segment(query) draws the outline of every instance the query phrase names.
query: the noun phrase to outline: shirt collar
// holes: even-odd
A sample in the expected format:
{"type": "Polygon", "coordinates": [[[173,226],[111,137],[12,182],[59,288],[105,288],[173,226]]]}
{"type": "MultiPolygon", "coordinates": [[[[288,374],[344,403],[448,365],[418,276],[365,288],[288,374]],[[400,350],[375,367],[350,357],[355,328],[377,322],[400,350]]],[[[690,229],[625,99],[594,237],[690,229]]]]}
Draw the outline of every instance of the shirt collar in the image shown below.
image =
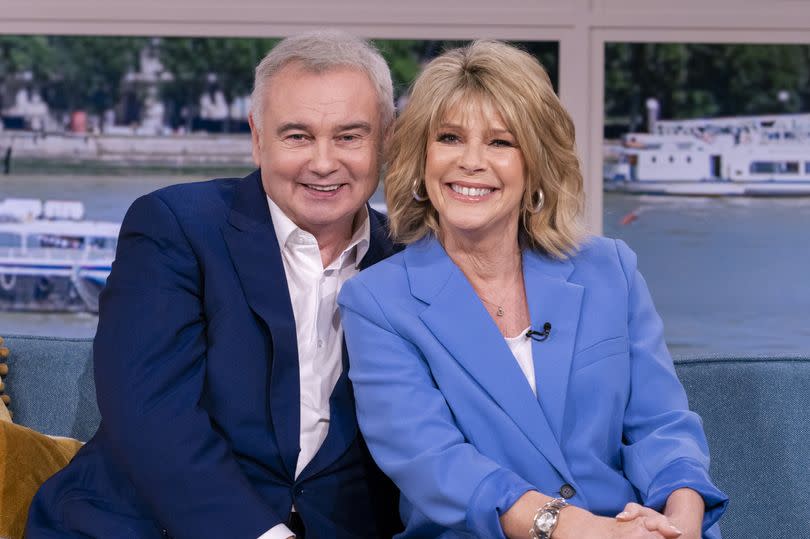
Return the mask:
{"type": "MultiPolygon", "coordinates": [[[[294,243],[299,244],[317,244],[314,236],[298,227],[278,206],[270,197],[266,195],[273,225],[281,251],[294,243]]],[[[355,220],[352,238],[339,259],[356,247],[354,261],[349,261],[357,268],[368,251],[370,246],[370,222],[369,213],[366,205],[364,204],[355,220]]]]}

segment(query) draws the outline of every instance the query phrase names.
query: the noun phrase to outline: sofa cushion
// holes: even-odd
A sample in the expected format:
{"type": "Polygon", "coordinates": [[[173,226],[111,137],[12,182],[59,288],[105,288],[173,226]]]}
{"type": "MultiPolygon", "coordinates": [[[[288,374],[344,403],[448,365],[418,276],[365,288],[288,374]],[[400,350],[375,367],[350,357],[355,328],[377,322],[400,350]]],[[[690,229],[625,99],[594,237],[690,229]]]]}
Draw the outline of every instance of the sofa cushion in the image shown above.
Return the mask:
{"type": "Polygon", "coordinates": [[[100,415],[96,403],[92,364],[92,340],[22,336],[8,335],[5,339],[5,344],[11,351],[8,357],[9,373],[5,380],[7,393],[11,397],[14,422],[45,434],[70,437],[85,441],[95,433],[100,421],[100,415]]]}
{"type": "Polygon", "coordinates": [[[12,419],[4,401],[0,400],[0,421],[5,422],[12,422],[12,419]]]}
{"type": "Polygon", "coordinates": [[[35,493],[43,482],[67,464],[82,445],[76,440],[45,436],[25,427],[5,421],[0,421],[0,496],[0,537],[12,539],[22,539],[29,507],[35,493]]]}
{"type": "Polygon", "coordinates": [[[797,538],[807,536],[807,525],[810,520],[810,498],[807,494],[807,486],[810,481],[810,432],[807,416],[810,405],[810,358],[698,358],[676,361],[677,372],[687,392],[690,408],[702,416],[711,454],[711,478],[731,498],[727,511],[719,522],[724,539],[759,537],[797,538]]]}

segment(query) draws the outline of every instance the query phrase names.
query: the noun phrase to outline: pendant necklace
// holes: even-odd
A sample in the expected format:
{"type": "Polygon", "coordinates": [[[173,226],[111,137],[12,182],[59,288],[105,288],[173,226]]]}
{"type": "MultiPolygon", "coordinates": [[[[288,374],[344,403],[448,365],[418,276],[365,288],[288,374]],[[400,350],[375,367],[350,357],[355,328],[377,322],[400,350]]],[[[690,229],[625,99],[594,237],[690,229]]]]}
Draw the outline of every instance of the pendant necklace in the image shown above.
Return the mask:
{"type": "MultiPolygon", "coordinates": [[[[508,294],[509,290],[504,295],[499,304],[491,301],[487,299],[480,293],[478,293],[479,298],[486,303],[496,308],[496,313],[495,313],[497,317],[502,317],[506,314],[503,306],[505,298],[508,294]]],[[[522,266],[519,274],[522,275],[522,266]]]]}
{"type": "MultiPolygon", "coordinates": [[[[505,313],[504,304],[505,300],[509,293],[508,287],[499,303],[493,302],[486,298],[477,290],[475,291],[480,299],[496,309],[495,314],[498,317],[504,317],[505,313]]],[[[522,259],[519,263],[517,275],[515,282],[518,278],[522,278],[522,259]]],[[[470,256],[467,257],[473,267],[477,266],[472,256],[470,256]]]]}
{"type": "Polygon", "coordinates": [[[484,298],[480,293],[479,296],[483,301],[496,308],[496,316],[501,317],[503,317],[505,312],[502,305],[497,304],[488,300],[484,298]]]}

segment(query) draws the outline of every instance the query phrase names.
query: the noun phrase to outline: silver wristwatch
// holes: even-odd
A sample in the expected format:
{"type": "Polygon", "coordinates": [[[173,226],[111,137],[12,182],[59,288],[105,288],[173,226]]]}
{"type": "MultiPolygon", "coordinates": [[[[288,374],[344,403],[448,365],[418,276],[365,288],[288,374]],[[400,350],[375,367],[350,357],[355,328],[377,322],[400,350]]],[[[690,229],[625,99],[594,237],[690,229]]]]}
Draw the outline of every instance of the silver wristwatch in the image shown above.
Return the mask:
{"type": "Polygon", "coordinates": [[[557,525],[559,513],[564,508],[569,505],[563,498],[554,498],[542,506],[537,512],[534,517],[532,527],[530,531],[530,537],[533,539],[550,539],[557,525]]]}

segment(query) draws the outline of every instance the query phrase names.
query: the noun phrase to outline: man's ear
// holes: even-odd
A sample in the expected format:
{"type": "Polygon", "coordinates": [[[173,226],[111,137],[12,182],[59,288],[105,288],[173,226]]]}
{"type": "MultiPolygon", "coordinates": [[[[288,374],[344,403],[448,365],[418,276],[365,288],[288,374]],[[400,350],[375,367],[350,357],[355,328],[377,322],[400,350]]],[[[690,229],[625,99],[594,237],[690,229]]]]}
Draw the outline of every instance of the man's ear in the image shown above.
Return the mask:
{"type": "Polygon", "coordinates": [[[382,141],[383,143],[383,147],[386,148],[389,143],[394,130],[394,125],[395,121],[391,121],[388,125],[386,129],[384,130],[383,135],[382,141]]]}
{"type": "Polygon", "coordinates": [[[252,156],[254,163],[257,167],[261,167],[261,134],[254,121],[253,112],[249,113],[248,120],[251,131],[252,145],[252,156]]]}
{"type": "Polygon", "coordinates": [[[378,151],[379,157],[381,161],[384,161],[387,149],[390,143],[393,132],[393,126],[394,122],[392,121],[384,131],[382,132],[382,136],[379,142],[380,145],[378,151]]]}

